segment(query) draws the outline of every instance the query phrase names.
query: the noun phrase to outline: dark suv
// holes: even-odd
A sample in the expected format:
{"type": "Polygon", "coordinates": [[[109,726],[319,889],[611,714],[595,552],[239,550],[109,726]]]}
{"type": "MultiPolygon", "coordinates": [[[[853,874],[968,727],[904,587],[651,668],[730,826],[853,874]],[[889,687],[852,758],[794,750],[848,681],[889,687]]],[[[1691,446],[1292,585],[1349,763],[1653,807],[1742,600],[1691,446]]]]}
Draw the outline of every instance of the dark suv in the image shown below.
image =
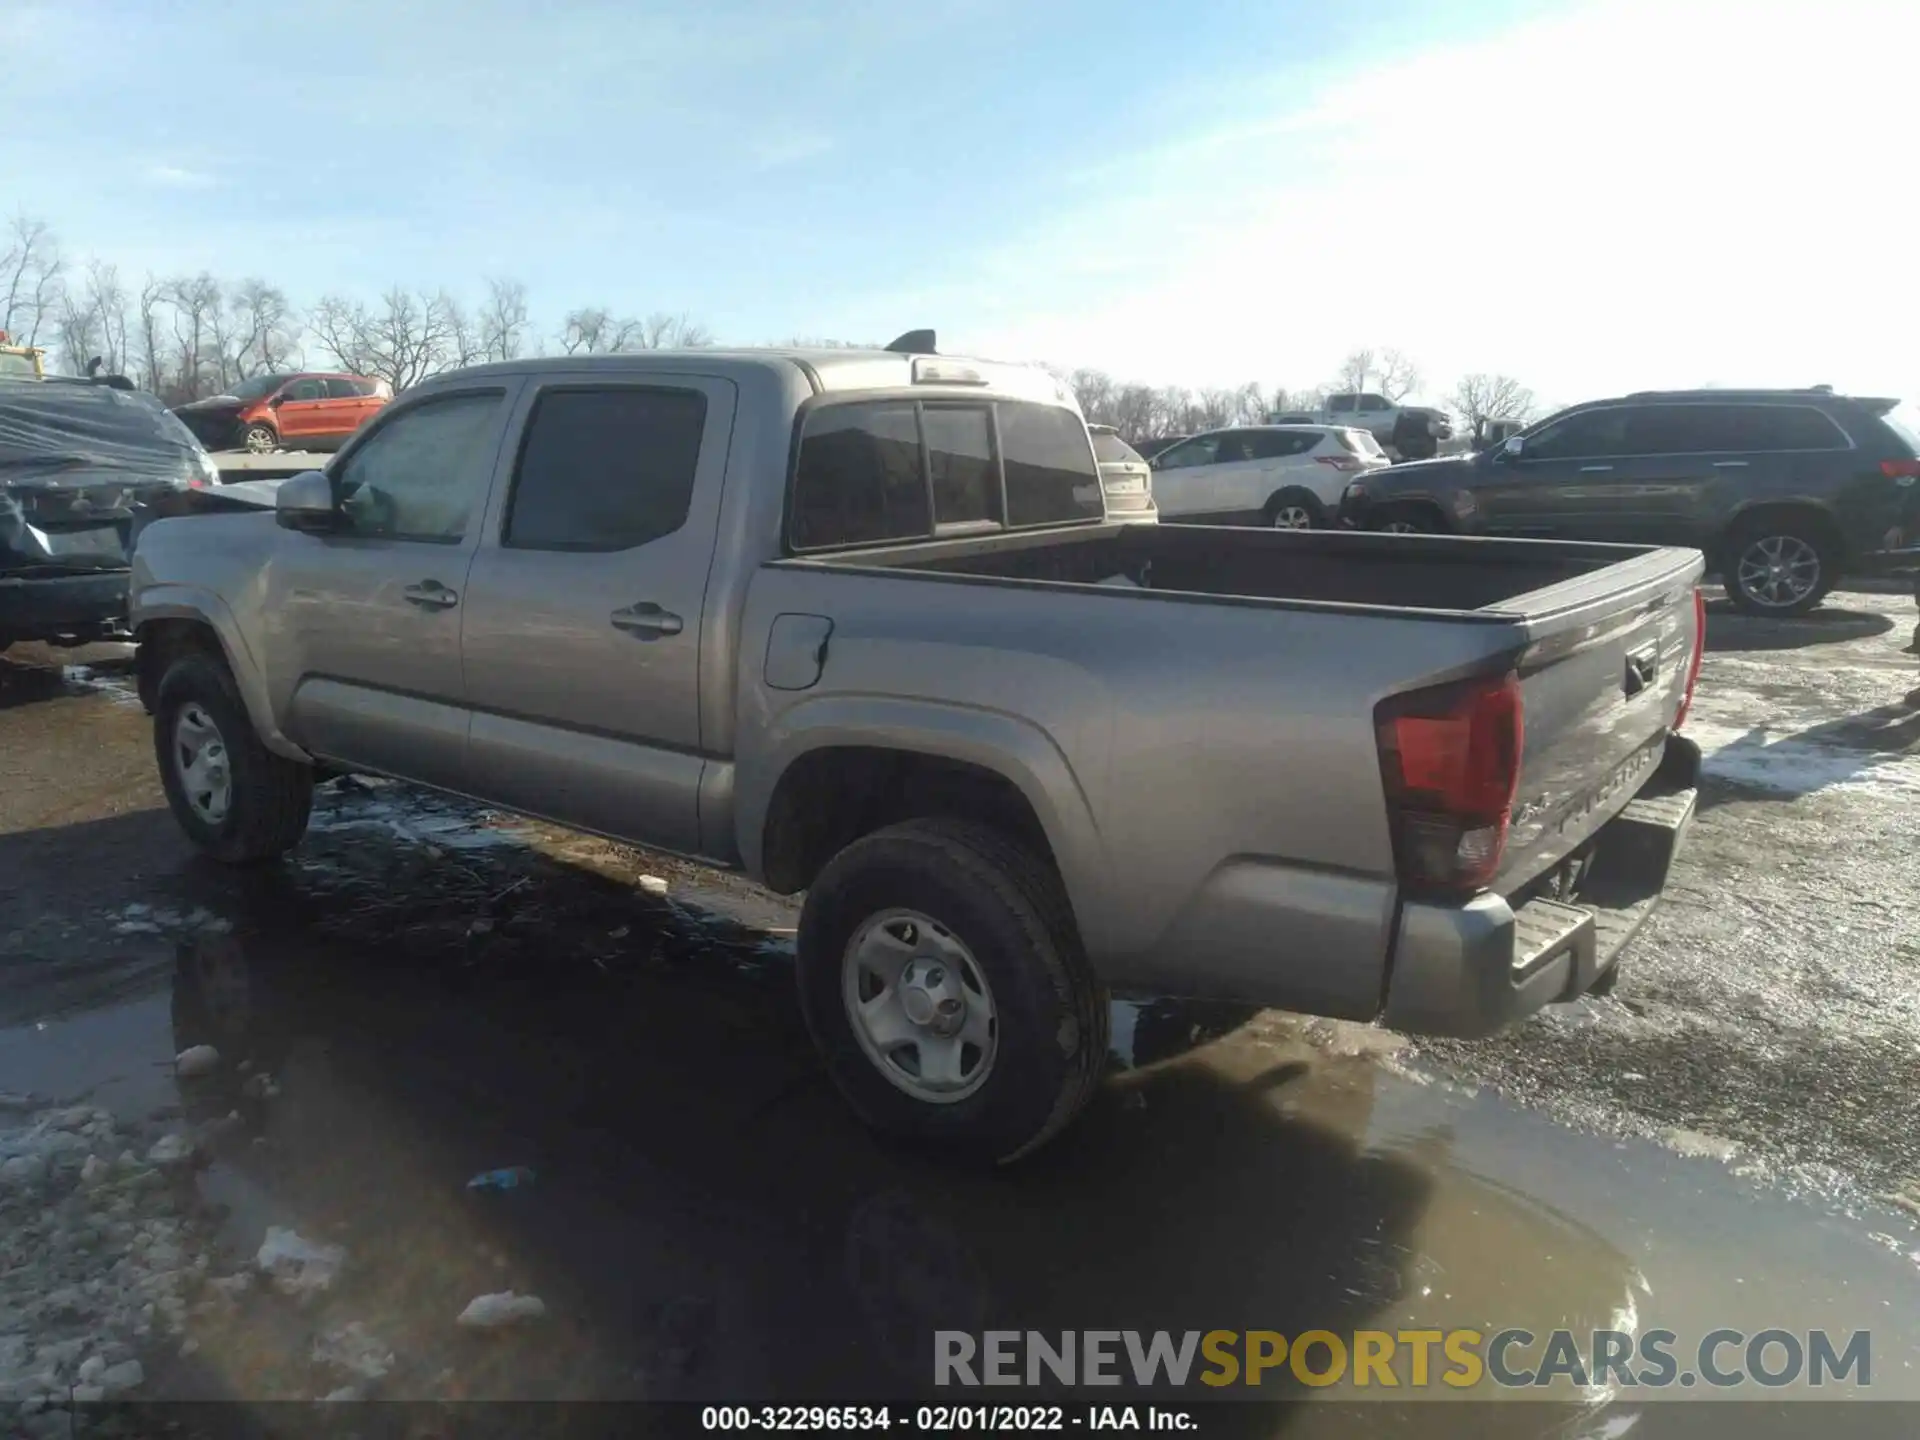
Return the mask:
{"type": "Polygon", "coordinates": [[[1896,532],[1920,482],[1920,435],[1893,400],[1839,396],[1819,389],[1644,392],[1569,408],[1480,453],[1394,467],[1356,480],[1343,499],[1340,516],[1345,524],[1377,530],[1461,533],[1691,546],[1704,550],[1736,606],[1751,613],[1790,617],[1813,609],[1844,574],[1900,570],[1917,563],[1896,532]]]}

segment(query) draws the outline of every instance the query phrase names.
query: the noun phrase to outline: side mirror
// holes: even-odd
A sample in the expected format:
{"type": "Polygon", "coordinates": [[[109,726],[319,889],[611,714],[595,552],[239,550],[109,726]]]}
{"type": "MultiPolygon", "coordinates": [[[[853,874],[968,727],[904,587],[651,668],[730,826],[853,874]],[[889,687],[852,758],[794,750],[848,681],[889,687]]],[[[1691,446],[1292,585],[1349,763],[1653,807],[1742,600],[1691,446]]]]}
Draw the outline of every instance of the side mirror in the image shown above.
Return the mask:
{"type": "Polygon", "coordinates": [[[287,402],[288,396],[283,392],[273,396],[267,401],[270,408],[277,409],[287,402]]]}
{"type": "Polygon", "coordinates": [[[277,523],[284,528],[307,533],[327,533],[340,529],[342,514],[335,501],[332,482],[323,471],[306,471],[286,479],[275,492],[274,503],[277,523]]]}

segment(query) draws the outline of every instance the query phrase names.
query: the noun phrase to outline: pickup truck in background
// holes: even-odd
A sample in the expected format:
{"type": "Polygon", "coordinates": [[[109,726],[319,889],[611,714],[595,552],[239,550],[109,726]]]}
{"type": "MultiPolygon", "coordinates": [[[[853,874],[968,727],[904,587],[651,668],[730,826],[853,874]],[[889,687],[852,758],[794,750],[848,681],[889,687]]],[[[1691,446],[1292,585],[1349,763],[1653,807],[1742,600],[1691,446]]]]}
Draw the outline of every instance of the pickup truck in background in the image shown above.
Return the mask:
{"type": "Polygon", "coordinates": [[[806,892],[796,951],[801,1007],[830,1074],[853,1108],[878,1129],[995,1162],[1023,1156],[1063,1128],[1089,1099],[1106,1066],[1109,989],[1251,1002],[1435,1033],[1479,1035],[1612,980],[1623,944],[1656,902],[1693,805],[1699,750],[1680,735],[1701,654],[1700,555],[1689,550],[1120,523],[1105,510],[1090,434],[1069,392],[1044,371],[937,355],[924,331],[886,351],[705,351],[562,357],[479,367],[431,379],[388,406],[328,467],[279,484],[273,511],[154,518],[134,548],[138,673],[169,806],[193,843],[228,864],[268,861],[300,841],[317,777],[380,773],[749,874],[779,893],[806,892]]]}
{"type": "Polygon", "coordinates": [[[1452,438],[1452,420],[1445,411],[1429,407],[1405,406],[1372,392],[1329,394],[1320,409],[1308,412],[1277,412],[1269,418],[1269,424],[1313,424],[1368,430],[1394,460],[1420,460],[1437,456],[1442,443],[1452,438]]]}

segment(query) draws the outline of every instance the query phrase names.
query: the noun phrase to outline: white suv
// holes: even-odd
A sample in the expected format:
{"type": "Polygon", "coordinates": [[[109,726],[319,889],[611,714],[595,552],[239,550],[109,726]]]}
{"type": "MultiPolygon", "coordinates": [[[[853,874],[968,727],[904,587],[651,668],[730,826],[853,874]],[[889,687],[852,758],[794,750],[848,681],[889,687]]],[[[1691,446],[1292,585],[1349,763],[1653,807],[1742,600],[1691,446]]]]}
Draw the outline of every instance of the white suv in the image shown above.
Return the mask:
{"type": "Polygon", "coordinates": [[[1371,433],[1358,429],[1320,425],[1266,425],[1219,430],[1195,436],[1152,458],[1154,500],[1162,519],[1203,523],[1254,524],[1293,529],[1321,528],[1334,524],[1342,492],[1356,476],[1388,466],[1391,462],[1371,433]]]}

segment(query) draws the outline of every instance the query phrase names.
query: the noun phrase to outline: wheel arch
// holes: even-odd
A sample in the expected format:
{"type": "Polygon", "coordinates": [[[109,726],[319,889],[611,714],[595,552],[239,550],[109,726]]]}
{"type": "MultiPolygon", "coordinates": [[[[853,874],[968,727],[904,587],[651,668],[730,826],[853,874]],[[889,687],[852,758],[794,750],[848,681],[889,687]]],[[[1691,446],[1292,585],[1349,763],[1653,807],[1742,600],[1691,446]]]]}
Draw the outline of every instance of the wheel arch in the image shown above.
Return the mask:
{"type": "Polygon", "coordinates": [[[940,814],[983,822],[1026,842],[1055,866],[1090,949],[1096,948],[1100,919],[1109,908],[1096,903],[1105,857],[1090,803],[1063,752],[1037,724],[1008,715],[933,702],[846,696],[825,698],[790,709],[758,759],[742,767],[736,823],[745,868],[777,891],[790,893],[808,886],[829,858],[857,838],[904,819],[940,814]]]}
{"type": "Polygon", "coordinates": [[[286,758],[310,763],[312,757],[285,737],[276,725],[264,675],[230,610],[217,595],[189,586],[168,585],[148,588],[141,593],[133,627],[136,640],[136,677],[141,701],[151,712],[161,676],[172,659],[183,652],[208,653],[220,658],[231,673],[257,734],[268,749],[286,758]]]}

